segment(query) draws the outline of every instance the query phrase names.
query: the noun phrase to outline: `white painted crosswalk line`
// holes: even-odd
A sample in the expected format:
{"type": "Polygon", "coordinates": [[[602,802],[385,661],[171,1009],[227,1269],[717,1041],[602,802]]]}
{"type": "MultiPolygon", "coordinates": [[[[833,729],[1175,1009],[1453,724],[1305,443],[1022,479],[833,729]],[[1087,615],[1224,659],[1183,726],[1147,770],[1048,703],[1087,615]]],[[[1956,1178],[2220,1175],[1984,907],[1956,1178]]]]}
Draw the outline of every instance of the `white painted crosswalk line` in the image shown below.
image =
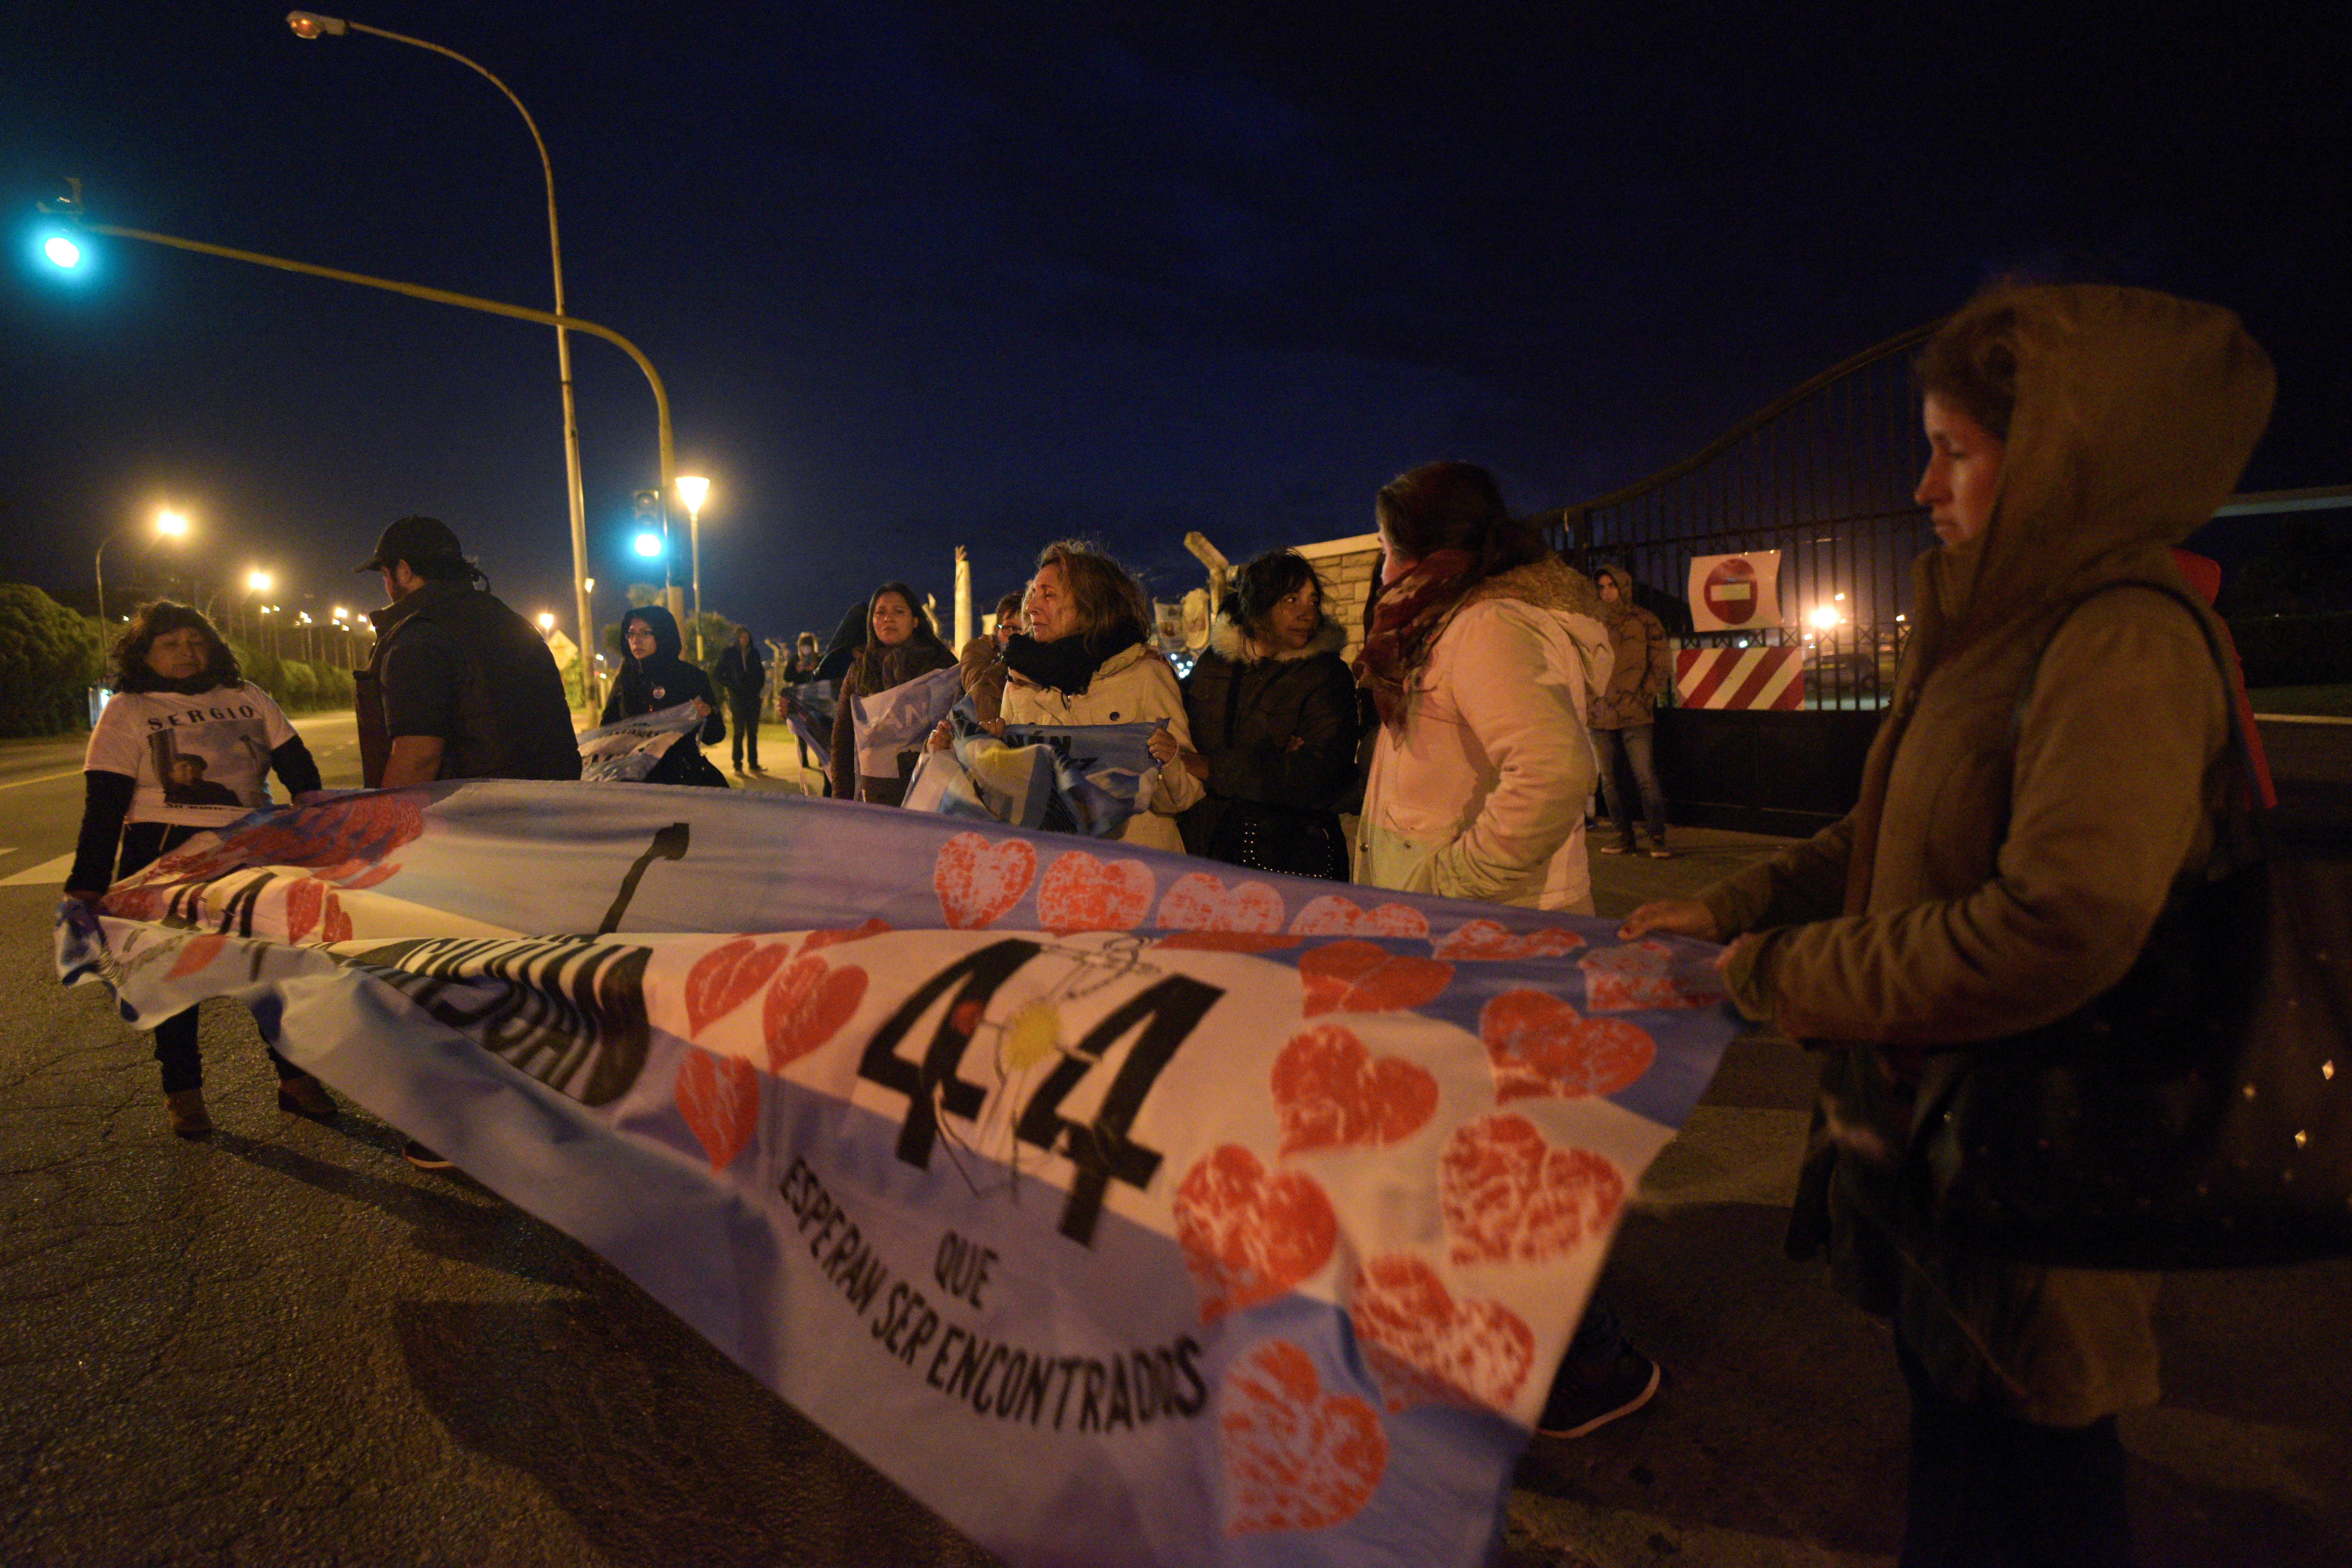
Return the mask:
{"type": "Polygon", "coordinates": [[[61,889],[65,877],[71,868],[75,857],[71,852],[37,864],[0,880],[0,888],[40,884],[61,889]]]}

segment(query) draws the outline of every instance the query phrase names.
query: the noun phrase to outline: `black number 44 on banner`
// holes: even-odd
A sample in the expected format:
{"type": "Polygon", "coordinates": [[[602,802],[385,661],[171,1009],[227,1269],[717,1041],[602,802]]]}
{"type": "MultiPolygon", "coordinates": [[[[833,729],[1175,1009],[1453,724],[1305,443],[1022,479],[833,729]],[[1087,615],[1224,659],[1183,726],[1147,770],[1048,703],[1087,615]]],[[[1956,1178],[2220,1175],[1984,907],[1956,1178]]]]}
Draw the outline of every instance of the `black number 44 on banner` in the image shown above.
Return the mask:
{"type": "MultiPolygon", "coordinates": [[[[1157,1173],[1162,1155],[1130,1140],[1129,1131],[1160,1071],[1223,992],[1188,976],[1171,976],[1150,985],[1100,1021],[1081,1041],[1064,1050],[1022,1110],[1013,1133],[1020,1142],[1068,1159],[1076,1173],[1058,1228],[1073,1241],[1090,1246],[1109,1182],[1143,1189],[1157,1173]],[[1139,1033],[1089,1121],[1076,1121],[1060,1112],[1068,1095],[1127,1036],[1139,1033]]],[[[860,1062],[861,1077],[907,1096],[908,1102],[895,1152],[901,1161],[927,1170],[941,1112],[977,1121],[989,1089],[956,1073],[990,999],[1009,977],[1044,950],[1037,942],[1008,938],[964,956],[917,989],[873,1036],[860,1062]],[[900,1057],[897,1049],[916,1023],[952,987],[953,994],[919,1061],[900,1057]]]]}

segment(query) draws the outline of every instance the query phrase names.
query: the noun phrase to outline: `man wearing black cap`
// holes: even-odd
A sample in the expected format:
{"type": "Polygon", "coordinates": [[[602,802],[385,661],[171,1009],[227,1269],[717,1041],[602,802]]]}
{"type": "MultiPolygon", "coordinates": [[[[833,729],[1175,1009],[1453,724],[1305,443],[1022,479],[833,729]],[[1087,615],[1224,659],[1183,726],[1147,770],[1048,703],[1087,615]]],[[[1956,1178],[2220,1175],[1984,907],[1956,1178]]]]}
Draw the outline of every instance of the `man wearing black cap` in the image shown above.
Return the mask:
{"type": "MultiPolygon", "coordinates": [[[[446,778],[577,779],[582,766],[560,674],[542,637],[522,616],[476,584],[482,574],[465,558],[456,535],[437,519],[411,515],[386,528],[373,555],[356,570],[381,572],[390,605],[370,614],[378,634],[369,666],[355,678],[363,782],[369,787],[402,787],[446,778]]],[[[404,1152],[420,1169],[446,1170],[452,1162],[412,1139],[404,1152]]]]}
{"type": "Polygon", "coordinates": [[[391,604],[371,615],[378,635],[370,664],[356,679],[363,781],[370,787],[397,787],[448,778],[577,779],[581,763],[561,676],[543,638],[523,617],[477,584],[482,575],[464,556],[455,533],[436,519],[412,515],[387,527],[374,554],[357,570],[380,572],[391,604]]]}

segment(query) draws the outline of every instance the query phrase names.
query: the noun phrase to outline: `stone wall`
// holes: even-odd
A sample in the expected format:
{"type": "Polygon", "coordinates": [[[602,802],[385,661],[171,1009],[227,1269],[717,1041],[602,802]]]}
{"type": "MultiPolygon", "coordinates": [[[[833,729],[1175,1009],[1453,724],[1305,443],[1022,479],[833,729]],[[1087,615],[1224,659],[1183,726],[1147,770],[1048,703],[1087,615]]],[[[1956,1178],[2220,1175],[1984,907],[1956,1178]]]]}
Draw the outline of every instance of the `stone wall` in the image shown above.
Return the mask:
{"type": "Polygon", "coordinates": [[[1377,532],[1296,546],[1297,551],[1314,564],[1324,584],[1326,614],[1348,633],[1345,656],[1351,660],[1362,643],[1361,616],[1381,566],[1381,553],[1377,532]]]}

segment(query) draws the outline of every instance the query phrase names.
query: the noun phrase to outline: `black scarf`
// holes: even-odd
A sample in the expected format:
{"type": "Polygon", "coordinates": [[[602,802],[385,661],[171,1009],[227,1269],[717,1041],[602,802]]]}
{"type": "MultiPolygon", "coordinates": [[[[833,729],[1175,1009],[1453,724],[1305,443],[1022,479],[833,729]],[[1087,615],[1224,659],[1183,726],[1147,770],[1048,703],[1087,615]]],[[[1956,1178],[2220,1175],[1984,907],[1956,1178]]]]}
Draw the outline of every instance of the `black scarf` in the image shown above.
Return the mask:
{"type": "Polygon", "coordinates": [[[1122,651],[1143,642],[1141,629],[1124,620],[1093,637],[1070,637],[1042,643],[1025,635],[1015,635],[1006,645],[1003,660],[1012,671],[1036,684],[1072,698],[1085,692],[1100,666],[1122,651]]]}

